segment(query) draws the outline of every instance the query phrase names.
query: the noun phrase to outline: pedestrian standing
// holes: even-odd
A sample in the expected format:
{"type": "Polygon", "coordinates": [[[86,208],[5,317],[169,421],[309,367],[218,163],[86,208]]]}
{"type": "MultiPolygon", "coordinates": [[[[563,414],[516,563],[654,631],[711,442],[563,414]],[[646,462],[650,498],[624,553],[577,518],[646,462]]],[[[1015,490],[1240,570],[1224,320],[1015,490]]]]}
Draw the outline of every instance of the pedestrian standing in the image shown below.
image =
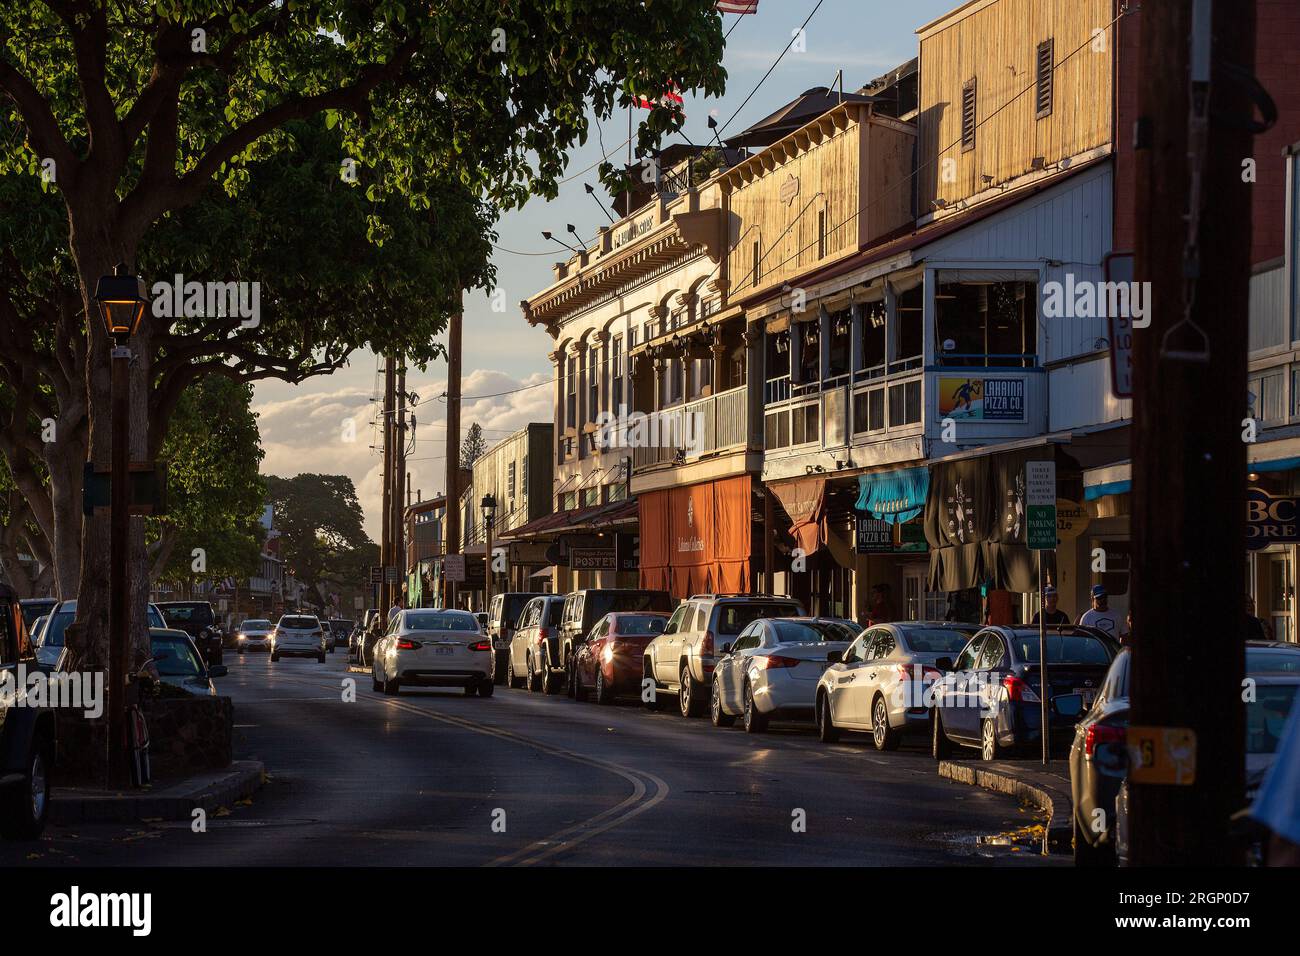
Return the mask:
{"type": "Polygon", "coordinates": [[[1042,623],[1049,625],[1068,625],[1070,621],[1068,615],[1058,608],[1058,593],[1056,588],[1049,584],[1043,590],[1043,609],[1034,614],[1031,621],[1032,626],[1039,624],[1041,615],[1042,623]]]}
{"type": "Polygon", "coordinates": [[[1078,624],[1082,626],[1094,627],[1116,638],[1120,637],[1120,617],[1117,611],[1109,607],[1107,590],[1103,584],[1097,584],[1091,589],[1092,607],[1080,616],[1078,624]]]}

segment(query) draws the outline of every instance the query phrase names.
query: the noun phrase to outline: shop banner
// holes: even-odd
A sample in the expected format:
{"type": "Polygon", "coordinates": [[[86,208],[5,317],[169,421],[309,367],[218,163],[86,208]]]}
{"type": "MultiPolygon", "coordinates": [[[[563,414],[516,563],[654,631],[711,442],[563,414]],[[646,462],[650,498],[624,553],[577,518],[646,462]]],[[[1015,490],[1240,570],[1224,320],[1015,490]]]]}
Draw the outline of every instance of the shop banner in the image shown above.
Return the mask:
{"type": "Polygon", "coordinates": [[[893,551],[893,525],[886,521],[873,518],[858,512],[856,520],[855,551],[860,554],[889,553],[893,551]]]}
{"type": "Polygon", "coordinates": [[[939,376],[938,383],[937,419],[941,421],[946,418],[968,421],[1022,422],[1026,420],[1026,379],[1020,378],[971,377],[939,376]]]}
{"type": "Polygon", "coordinates": [[[640,494],[638,500],[640,527],[640,568],[642,588],[668,590],[676,598],[717,591],[742,592],[749,590],[751,538],[751,492],[749,475],[640,494]]]}
{"type": "Polygon", "coordinates": [[[824,526],[825,510],[825,478],[812,477],[772,483],[768,487],[778,498],[791,520],[790,532],[806,555],[814,554],[826,539],[826,530],[824,526]]]}
{"type": "Polygon", "coordinates": [[[1275,543],[1292,543],[1300,541],[1300,497],[1288,496],[1273,496],[1258,488],[1249,488],[1247,492],[1246,507],[1247,529],[1247,549],[1256,550],[1275,543]]]}

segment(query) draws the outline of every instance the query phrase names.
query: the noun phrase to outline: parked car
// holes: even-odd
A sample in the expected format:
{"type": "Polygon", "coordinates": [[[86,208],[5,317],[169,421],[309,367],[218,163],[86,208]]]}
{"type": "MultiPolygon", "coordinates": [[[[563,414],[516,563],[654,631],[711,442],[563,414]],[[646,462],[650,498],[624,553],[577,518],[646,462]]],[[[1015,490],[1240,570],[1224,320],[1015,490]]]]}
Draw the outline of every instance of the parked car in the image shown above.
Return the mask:
{"type": "Polygon", "coordinates": [[[511,641],[521,613],[528,601],[536,597],[542,596],[542,592],[502,592],[493,595],[489,610],[486,631],[493,643],[495,658],[495,678],[498,683],[507,683],[511,641]]]}
{"type": "Polygon", "coordinates": [[[350,637],[355,625],[355,621],[348,619],[329,619],[327,622],[330,628],[333,640],[329,649],[331,654],[337,646],[349,647],[350,637]]]}
{"type": "Polygon", "coordinates": [[[19,600],[23,624],[28,630],[29,635],[34,633],[33,628],[37,619],[49,614],[59,602],[53,598],[31,598],[19,600]]]}
{"type": "Polygon", "coordinates": [[[592,691],[598,704],[612,704],[618,695],[639,693],[640,687],[642,654],[649,642],[664,631],[669,618],[668,613],[650,612],[616,612],[607,614],[597,622],[585,641],[578,645],[573,673],[573,680],[576,700],[586,700],[592,691]]]}
{"type": "Polygon", "coordinates": [[[827,616],[819,616],[809,619],[812,621],[830,628],[835,640],[841,640],[850,642],[857,638],[865,628],[851,619],[827,616]]]}
{"type": "Polygon", "coordinates": [[[758,619],[805,616],[803,606],[796,599],[766,595],[700,594],[692,596],[677,607],[662,634],[647,645],[642,664],[642,680],[651,679],[654,691],[644,702],[648,709],[661,710],[665,693],[676,695],[682,716],[701,716],[709,704],[708,695],[715,663],[715,646],[733,642],[749,624],[758,619]]]}
{"type": "Polygon", "coordinates": [[[236,647],[239,654],[248,651],[271,651],[271,635],[275,627],[269,619],[249,618],[242,622],[236,632],[236,647]]]}
{"type": "Polygon", "coordinates": [[[635,612],[650,611],[668,613],[673,609],[673,601],[667,591],[638,589],[582,589],[566,594],[560,627],[561,656],[568,686],[569,696],[574,696],[573,670],[577,649],[591,632],[596,623],[609,613],[622,611],[635,612]]]}
{"type": "Polygon", "coordinates": [[[558,595],[544,595],[528,601],[520,615],[516,629],[512,637],[507,668],[507,687],[518,687],[523,681],[531,691],[542,691],[550,695],[558,691],[563,670],[560,654],[560,635],[559,628],[565,597],[558,595]]]}
{"type": "Polygon", "coordinates": [[[745,627],[733,643],[724,644],[711,678],[710,715],[714,727],[730,727],[740,715],[745,730],[750,733],[763,732],[772,718],[808,718],[813,715],[818,684],[827,666],[848,648],[850,641],[844,639],[844,629],[834,623],[814,618],[794,617],[755,620],[745,627]]]}
{"type": "MultiPolygon", "coordinates": [[[[1129,721],[1131,660],[1128,650],[1117,655],[1090,710],[1077,725],[1069,757],[1073,816],[1072,822],[1075,865],[1104,866],[1127,861],[1127,790],[1128,757],[1126,738],[1129,721]]],[[[1247,642],[1245,659],[1246,673],[1255,683],[1255,700],[1246,706],[1246,798],[1252,801],[1275,754],[1282,729],[1300,689],[1300,645],[1278,642],[1247,642]]]]}
{"type": "MultiPolygon", "coordinates": [[[[25,700],[21,706],[0,694],[0,836],[9,839],[33,840],[40,836],[47,820],[51,795],[51,778],[56,750],[55,712],[47,705],[37,707],[25,700]]],[[[22,611],[13,590],[0,583],[0,672],[10,672],[5,681],[18,684],[17,667],[32,668],[37,664],[27,633],[22,611]]]]}
{"type": "Polygon", "coordinates": [[[491,641],[483,632],[474,613],[457,609],[408,609],[395,615],[387,631],[375,646],[372,667],[373,689],[391,695],[397,695],[403,685],[442,686],[462,686],[466,695],[491,696],[494,690],[493,671],[494,660],[491,641]]]}
{"type": "Polygon", "coordinates": [[[49,613],[34,642],[36,658],[40,664],[51,669],[58,669],[65,647],[64,637],[67,626],[75,620],[77,600],[60,601],[49,613]]]}
{"type": "Polygon", "coordinates": [[[204,661],[188,635],[184,631],[151,627],[150,632],[152,659],[163,683],[195,696],[215,696],[217,692],[212,678],[225,676],[228,672],[225,665],[207,665],[204,661]]]}
{"type": "Polygon", "coordinates": [[[211,604],[206,601],[174,601],[170,602],[158,602],[157,606],[163,615],[168,627],[186,631],[209,664],[221,664],[223,657],[223,641],[221,628],[217,625],[211,604]]]}
{"type": "MultiPolygon", "coordinates": [[[[949,756],[954,744],[979,748],[985,761],[1041,745],[1039,631],[1035,626],[982,628],[962,650],[955,663],[940,658],[935,667],[944,672],[933,685],[932,754],[937,760],[949,756]]],[[[1049,686],[1049,744],[1062,747],[1073,738],[1075,726],[1094,701],[1120,646],[1105,632],[1080,626],[1058,625],[1046,629],[1049,686]]]]}
{"type": "Polygon", "coordinates": [[[899,622],[877,625],[861,633],[837,661],[832,662],[820,679],[814,708],[820,739],[824,742],[835,742],[842,730],[870,732],[877,750],[894,750],[906,736],[924,735],[928,740],[930,715],[924,689],[942,674],[934,665],[940,658],[957,656],[978,628],[974,625],[939,622],[899,622]]]}
{"type": "Polygon", "coordinates": [[[271,635],[271,662],[278,662],[282,656],[305,656],[314,657],[320,663],[326,663],[326,639],[320,621],[316,616],[303,614],[287,614],[280,618],[271,635]]]}

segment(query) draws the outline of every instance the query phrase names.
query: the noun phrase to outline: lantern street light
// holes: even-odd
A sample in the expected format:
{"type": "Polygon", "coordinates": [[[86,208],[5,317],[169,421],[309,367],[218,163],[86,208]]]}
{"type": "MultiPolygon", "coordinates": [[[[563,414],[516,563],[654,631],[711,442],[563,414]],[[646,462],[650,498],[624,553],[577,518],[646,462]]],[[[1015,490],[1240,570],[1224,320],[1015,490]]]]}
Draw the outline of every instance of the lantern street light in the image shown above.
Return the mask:
{"type": "Polygon", "coordinates": [[[110,591],[109,634],[108,769],[111,783],[118,787],[127,781],[130,740],[127,725],[127,683],[126,665],[130,640],[129,624],[128,547],[130,503],[129,470],[129,367],[132,354],[126,342],[138,329],[149,300],[143,279],[130,275],[126,264],[118,264],[113,275],[101,277],[96,286],[95,299],[107,333],[115,342],[111,352],[110,591]]]}
{"type": "Polygon", "coordinates": [[[482,497],[481,504],[481,509],[484,521],[485,533],[485,587],[484,610],[490,613],[490,606],[492,597],[493,577],[493,536],[496,501],[495,497],[489,492],[482,497]]]}

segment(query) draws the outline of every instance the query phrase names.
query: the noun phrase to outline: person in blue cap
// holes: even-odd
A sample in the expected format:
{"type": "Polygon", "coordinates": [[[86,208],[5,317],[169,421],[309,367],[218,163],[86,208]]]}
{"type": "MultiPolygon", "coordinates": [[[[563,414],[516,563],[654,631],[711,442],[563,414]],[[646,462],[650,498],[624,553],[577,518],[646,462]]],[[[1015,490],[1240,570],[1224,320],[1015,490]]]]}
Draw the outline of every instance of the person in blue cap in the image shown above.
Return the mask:
{"type": "Polygon", "coordinates": [[[1104,585],[1098,584],[1091,588],[1092,607],[1081,615],[1078,622],[1080,626],[1095,627],[1118,639],[1121,633],[1121,619],[1118,612],[1108,606],[1108,593],[1104,585]]]}
{"type": "Polygon", "coordinates": [[[1250,816],[1271,831],[1265,847],[1264,861],[1267,866],[1300,866],[1300,701],[1291,708],[1273,761],[1266,774],[1256,799],[1250,810],[1250,816]]]}

